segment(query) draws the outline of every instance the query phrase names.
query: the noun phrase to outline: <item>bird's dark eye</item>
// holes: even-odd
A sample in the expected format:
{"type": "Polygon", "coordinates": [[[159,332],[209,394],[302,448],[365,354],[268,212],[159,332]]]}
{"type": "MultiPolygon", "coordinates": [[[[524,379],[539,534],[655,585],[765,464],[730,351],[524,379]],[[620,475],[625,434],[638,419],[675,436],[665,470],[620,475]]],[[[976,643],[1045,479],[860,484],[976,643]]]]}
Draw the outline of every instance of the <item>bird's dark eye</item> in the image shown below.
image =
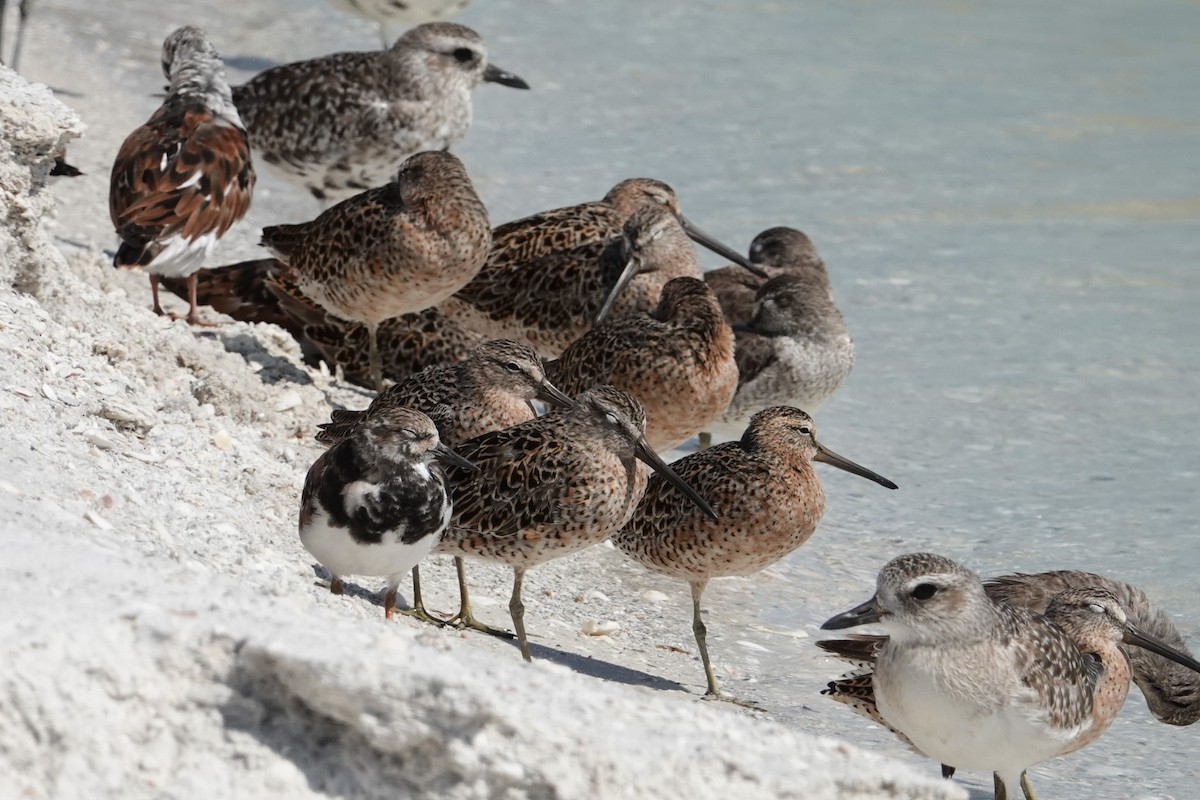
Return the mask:
{"type": "Polygon", "coordinates": [[[798,428],[799,432],[804,435],[809,435],[813,432],[810,427],[806,425],[803,425],[798,428]]]}
{"type": "Polygon", "coordinates": [[[911,595],[915,600],[922,601],[927,600],[933,597],[937,591],[937,587],[930,583],[923,583],[918,585],[912,590],[911,595]]]}
{"type": "Polygon", "coordinates": [[[515,372],[521,372],[521,366],[515,362],[509,362],[504,366],[508,371],[515,372]]]}
{"type": "Polygon", "coordinates": [[[473,51],[467,48],[458,48],[453,53],[454,58],[461,63],[466,63],[470,62],[474,59],[475,55],[473,51]]]}

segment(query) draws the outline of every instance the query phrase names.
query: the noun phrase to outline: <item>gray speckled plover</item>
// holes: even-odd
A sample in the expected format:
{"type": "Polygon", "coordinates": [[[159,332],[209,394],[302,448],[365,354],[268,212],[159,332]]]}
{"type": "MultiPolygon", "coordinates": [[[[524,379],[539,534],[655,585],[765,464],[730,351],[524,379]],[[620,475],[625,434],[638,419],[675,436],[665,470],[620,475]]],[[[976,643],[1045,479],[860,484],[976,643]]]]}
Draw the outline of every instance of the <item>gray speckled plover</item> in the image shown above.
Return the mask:
{"type": "Polygon", "coordinates": [[[283,178],[304,186],[322,203],[333,202],[388,182],[408,157],[420,151],[450,149],[464,137],[472,121],[471,92],[482,80],[521,89],[530,88],[522,79],[491,64],[484,43],[474,30],[454,23],[439,22],[416,26],[383,51],[341,53],[272,68],[233,90],[233,99],[242,115],[257,159],[275,169],[283,178]]]}
{"type": "Polygon", "coordinates": [[[264,228],[261,241],[291,272],[300,291],[338,318],[366,324],[370,370],[376,389],[382,390],[382,363],[377,340],[378,327],[384,320],[432,307],[472,279],[486,258],[492,237],[487,215],[461,162],[448,152],[432,151],[417,154],[406,160],[393,181],[332,206],[311,222],[264,228]]]}
{"type": "Polygon", "coordinates": [[[811,462],[822,461],[895,490],[895,483],[830,451],[817,441],[812,419],[801,410],[777,406],[755,414],[740,441],[724,443],[680,459],[671,465],[680,477],[710,502],[717,515],[714,519],[697,513],[657,478],[652,478],[637,511],[611,540],[620,550],[652,571],[688,582],[693,599],[693,631],[699,648],[707,684],[706,699],[728,699],[719,691],[709,657],[700,605],[701,596],[711,578],[757,573],[805,543],[812,535],[825,509],[825,492],[811,462]]]}
{"type": "Polygon", "coordinates": [[[827,621],[821,628],[835,630],[877,623],[888,635],[871,641],[871,660],[843,679],[831,683],[825,693],[882,722],[918,750],[950,767],[993,771],[997,800],[1014,799],[1019,787],[1033,800],[1024,770],[1038,762],[1076,751],[1095,740],[1112,722],[1125,701],[1131,677],[1130,663],[1120,645],[1142,647],[1200,673],[1200,663],[1144,632],[1133,623],[1114,593],[1103,587],[1071,588],[1052,597],[1044,615],[991,598],[978,576],[950,559],[927,552],[898,556],[881,569],[872,599],[827,621]]]}
{"type": "Polygon", "coordinates": [[[474,466],[439,441],[437,429],[427,414],[394,405],[382,410],[355,429],[354,433],[322,454],[309,469],[302,494],[298,531],[303,545],[332,575],[330,590],[337,595],[343,592],[343,575],[388,576],[388,587],[384,601],[385,618],[392,618],[399,581],[429,552],[451,520],[451,505],[442,468],[435,458],[470,472],[474,466]]]}
{"type": "Polygon", "coordinates": [[[150,275],[154,312],[164,314],[158,299],[159,275],[188,278],[189,295],[188,323],[198,323],[194,276],[221,236],[249,210],[255,179],[246,132],[231,98],[222,63],[215,49],[197,27],[179,27],[163,42],[163,64],[170,81],[168,97],[150,119],[127,137],[118,152],[111,174],[109,201],[111,219],[121,242],[113,261],[116,267],[143,267],[150,275]]]}

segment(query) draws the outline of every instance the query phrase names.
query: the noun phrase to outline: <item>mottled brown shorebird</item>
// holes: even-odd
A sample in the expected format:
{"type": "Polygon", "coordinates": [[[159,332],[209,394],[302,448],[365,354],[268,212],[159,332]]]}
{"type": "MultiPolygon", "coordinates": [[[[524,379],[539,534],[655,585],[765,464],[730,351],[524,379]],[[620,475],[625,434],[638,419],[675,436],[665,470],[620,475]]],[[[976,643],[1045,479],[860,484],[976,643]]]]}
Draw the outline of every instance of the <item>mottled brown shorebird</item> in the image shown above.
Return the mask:
{"type": "Polygon", "coordinates": [[[378,27],[383,47],[387,47],[395,41],[399,33],[406,27],[450,18],[458,13],[469,4],[471,0],[329,0],[334,8],[352,13],[376,23],[378,27]]]}
{"type": "Polygon", "coordinates": [[[855,354],[854,344],[839,310],[830,298],[826,287],[812,280],[809,274],[788,273],[770,279],[759,289],[752,318],[734,326],[738,375],[737,391],[729,405],[707,429],[709,433],[739,436],[754,413],[768,407],[783,404],[801,408],[815,414],[843,384],[853,369],[855,354]]]}
{"type": "MultiPolygon", "coordinates": [[[[453,447],[483,434],[508,428],[536,417],[531,401],[539,400],[558,407],[570,407],[574,402],[548,380],[540,358],[527,345],[509,340],[494,340],[476,347],[460,364],[431,367],[389,387],[372,401],[365,411],[333,410],[330,422],[322,425],[316,440],[330,444],[344,440],[374,415],[396,406],[413,408],[431,415],[438,427],[441,440],[453,447]]],[[[460,611],[453,621],[490,634],[497,631],[476,620],[472,614],[462,558],[455,557],[460,593],[460,611]]],[[[413,614],[426,621],[439,622],[427,614],[422,603],[418,567],[413,567],[413,614]]]]}
{"type": "Polygon", "coordinates": [[[699,648],[707,683],[706,699],[727,699],[719,691],[710,661],[700,606],[701,595],[711,578],[757,573],[805,543],[814,532],[825,506],[825,495],[812,461],[822,461],[895,490],[897,484],[830,451],[816,440],[814,421],[802,410],[777,406],[755,414],[740,441],[724,443],[680,459],[672,465],[680,477],[710,502],[718,517],[714,520],[697,513],[675,496],[658,478],[651,478],[644,497],[630,521],[611,539],[618,548],[651,570],[689,583],[693,602],[693,631],[699,648]]]}
{"type": "MultiPolygon", "coordinates": [[[[342,367],[345,380],[365,388],[376,388],[370,373],[367,326],[334,318],[319,304],[304,296],[285,265],[271,257],[197,271],[196,275],[197,302],[242,322],[275,324],[287,330],[300,345],[305,363],[315,367],[323,359],[331,369],[342,367]]],[[[379,324],[377,339],[384,377],[396,383],[428,367],[460,362],[484,338],[457,325],[434,307],[388,319],[379,324]]],[[[164,277],[161,285],[186,300],[188,287],[184,280],[164,277]]]]}
{"type": "Polygon", "coordinates": [[[657,480],[673,487],[662,494],[677,493],[680,505],[711,517],[713,509],[654,453],[644,439],[645,416],[640,403],[627,393],[609,386],[591,389],[578,396],[573,407],[553,410],[539,418],[464,442],[457,450],[479,467],[479,472],[453,470],[448,473],[454,506],[452,526],[444,533],[436,552],[500,562],[514,567],[514,585],[509,607],[523,658],[531,660],[524,624],[522,584],[527,569],[604,541],[630,518],[647,485],[647,474],[639,459],[658,472],[657,480]]]}
{"type": "Polygon", "coordinates": [[[761,270],[760,274],[752,273],[734,264],[706,272],[704,278],[716,295],[731,326],[752,317],[757,292],[768,279],[784,274],[804,274],[810,282],[822,284],[831,293],[826,267],[809,237],[801,231],[788,227],[774,227],[759,233],[751,243],[748,254],[749,260],[761,270]]]}
{"type": "Polygon", "coordinates": [[[892,559],[879,574],[876,594],[867,602],[826,622],[822,628],[834,630],[876,623],[889,635],[858,638],[848,647],[866,658],[851,656],[839,642],[821,643],[823,648],[856,661],[859,668],[831,685],[824,692],[893,730],[918,751],[952,766],[994,772],[997,800],[1014,797],[1018,786],[1034,800],[1024,771],[1031,765],[1087,746],[1109,727],[1125,701],[1132,672],[1123,648],[1144,648],[1200,674],[1200,663],[1138,628],[1114,593],[1103,587],[1070,588],[1051,597],[1044,615],[993,599],[976,574],[943,556],[919,552],[892,559]]]}
{"type": "Polygon", "coordinates": [[[307,474],[301,502],[299,533],[303,545],[332,575],[330,590],[337,595],[343,593],[343,575],[387,575],[388,587],[384,601],[385,618],[392,618],[399,580],[427,554],[450,521],[451,511],[444,474],[435,458],[471,471],[474,466],[439,441],[437,429],[427,414],[394,405],[378,412],[318,458],[307,474]]]}
{"type": "Polygon", "coordinates": [[[392,182],[339,203],[308,223],[264,228],[262,242],[290,269],[301,292],[340,319],[366,324],[370,370],[375,387],[382,391],[382,364],[377,342],[377,330],[383,320],[432,307],[468,282],[482,266],[492,239],[487,214],[461,162],[448,152],[423,152],[408,158],[392,182]]]}
{"type": "Polygon", "coordinates": [[[142,267],[149,273],[155,314],[163,315],[158,293],[160,276],[188,278],[189,287],[188,323],[199,323],[195,290],[195,274],[221,237],[248,211],[255,180],[246,132],[232,102],[221,59],[201,30],[187,25],[171,33],[163,43],[162,64],[170,82],[167,98],[150,119],[127,137],[118,152],[111,174],[109,201],[110,216],[121,242],[113,261],[115,267],[142,267]]]}
{"type": "MultiPolygon", "coordinates": [[[[681,214],[675,192],[667,184],[648,178],[632,178],[616,184],[601,201],[555,209],[501,225],[494,230],[491,254],[477,276],[442,308],[459,322],[490,338],[503,337],[529,342],[544,358],[557,358],[567,345],[588,331],[625,264],[614,257],[600,261],[606,249],[619,249],[623,226],[634,213],[646,206],[662,206],[670,210],[691,239],[747,269],[758,270],[745,259],[703,232],[681,214]]],[[[657,300],[657,290],[646,307],[651,308],[657,300]]]]}
{"type": "Polygon", "coordinates": [[[482,80],[528,90],[524,80],[489,63],[485,44],[474,30],[454,23],[436,22],[414,27],[383,51],[340,53],[276,67],[233,89],[233,99],[244,120],[257,158],[277,170],[282,177],[303,186],[325,204],[387,183],[410,155],[423,151],[448,150],[464,137],[472,121],[471,92],[482,80]]]}
{"type": "Polygon", "coordinates": [[[667,450],[693,437],[725,410],[733,397],[738,380],[733,348],[733,336],[710,289],[699,278],[681,277],[669,281],[663,289],[658,305],[653,311],[604,321],[569,346],[560,358],[547,364],[548,376],[565,392],[574,395],[594,386],[609,384],[635,395],[646,411],[646,439],[655,450],[667,450]]]}

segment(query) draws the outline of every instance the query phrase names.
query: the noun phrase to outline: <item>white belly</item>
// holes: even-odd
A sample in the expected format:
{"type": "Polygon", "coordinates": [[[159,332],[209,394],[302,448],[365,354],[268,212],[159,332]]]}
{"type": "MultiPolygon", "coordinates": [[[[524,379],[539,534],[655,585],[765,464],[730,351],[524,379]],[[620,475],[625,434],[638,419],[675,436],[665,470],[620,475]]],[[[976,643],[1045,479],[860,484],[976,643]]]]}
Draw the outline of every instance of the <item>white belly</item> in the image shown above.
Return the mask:
{"type": "Polygon", "coordinates": [[[410,544],[401,543],[398,535],[385,535],[379,543],[365,544],[355,541],[347,529],[329,526],[327,515],[318,508],[309,525],[302,529],[300,535],[302,543],[314,558],[337,577],[349,575],[386,576],[398,580],[428,554],[439,538],[435,533],[410,544]]]}

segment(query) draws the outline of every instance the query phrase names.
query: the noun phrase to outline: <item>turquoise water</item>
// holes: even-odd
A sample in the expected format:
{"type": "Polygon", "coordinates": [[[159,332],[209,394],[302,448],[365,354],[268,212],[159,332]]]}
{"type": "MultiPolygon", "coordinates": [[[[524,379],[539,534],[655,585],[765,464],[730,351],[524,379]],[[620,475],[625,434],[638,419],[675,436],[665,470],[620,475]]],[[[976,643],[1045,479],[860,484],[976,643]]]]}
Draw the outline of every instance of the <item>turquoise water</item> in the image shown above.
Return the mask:
{"type": "MultiPolygon", "coordinates": [[[[815,632],[821,620],[870,596],[876,569],[895,553],[930,549],[956,558],[985,574],[1078,567],[1134,581],[1175,613],[1186,636],[1200,646],[1200,597],[1195,576],[1200,464],[1200,96],[1200,4],[1183,2],[987,3],[957,2],[733,3],[696,2],[510,3],[479,0],[460,18],[485,34],[496,62],[526,77],[537,90],[520,96],[498,90],[477,93],[476,125],[461,151],[482,181],[497,220],[597,196],[619,178],[646,173],[674,184],[690,217],[741,250],[759,230],[785,223],[809,232],[826,259],[839,301],[858,345],[857,369],[844,389],[816,418],[826,444],[899,482],[897,493],[827,469],[828,512],[815,537],[768,578],[709,590],[709,608],[770,628],[815,632]]],[[[1058,798],[1196,796],[1198,731],[1153,723],[1135,690],[1121,719],[1096,746],[1035,770],[1035,786],[1058,798]]],[[[789,724],[845,737],[905,758],[905,749],[814,693],[839,670],[804,639],[757,633],[756,695],[789,724]]],[[[986,795],[984,776],[966,775],[971,787],[986,795]]]]}

